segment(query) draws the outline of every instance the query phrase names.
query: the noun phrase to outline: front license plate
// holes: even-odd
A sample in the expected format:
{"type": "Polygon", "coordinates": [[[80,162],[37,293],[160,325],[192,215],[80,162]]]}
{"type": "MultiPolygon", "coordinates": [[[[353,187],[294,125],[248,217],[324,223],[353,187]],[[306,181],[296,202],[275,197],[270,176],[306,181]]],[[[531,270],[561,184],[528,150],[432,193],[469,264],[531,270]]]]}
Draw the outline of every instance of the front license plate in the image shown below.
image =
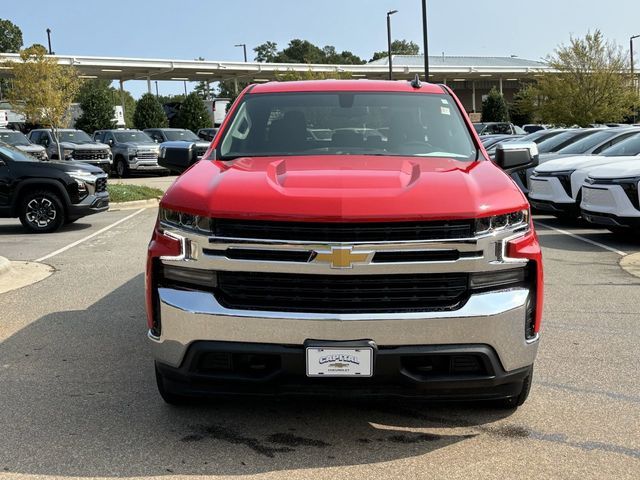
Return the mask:
{"type": "Polygon", "coordinates": [[[336,377],[349,376],[371,377],[373,373],[373,349],[368,347],[358,348],[309,347],[306,349],[307,365],[307,376],[312,377],[336,377]]]}

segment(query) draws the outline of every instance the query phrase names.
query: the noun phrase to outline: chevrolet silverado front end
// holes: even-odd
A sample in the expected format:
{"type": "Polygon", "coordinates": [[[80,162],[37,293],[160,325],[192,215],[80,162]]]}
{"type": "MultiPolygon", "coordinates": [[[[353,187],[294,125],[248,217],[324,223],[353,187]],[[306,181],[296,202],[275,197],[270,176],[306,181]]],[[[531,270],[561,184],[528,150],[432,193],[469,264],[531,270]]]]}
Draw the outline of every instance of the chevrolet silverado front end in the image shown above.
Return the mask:
{"type": "MultiPolygon", "coordinates": [[[[526,199],[510,178],[489,160],[454,94],[444,86],[395,82],[327,81],[279,83],[250,87],[239,97],[205,159],[193,164],[165,194],[150,245],[146,273],[148,323],[160,393],[171,404],[196,396],[226,393],[392,395],[439,399],[499,400],[512,407],[523,403],[528,395],[539,338],[542,307],[542,267],[540,250],[526,199]],[[321,140],[308,133],[311,128],[333,131],[321,140]]],[[[504,166],[530,167],[532,163],[515,158],[524,150],[502,153],[504,166]]]]}

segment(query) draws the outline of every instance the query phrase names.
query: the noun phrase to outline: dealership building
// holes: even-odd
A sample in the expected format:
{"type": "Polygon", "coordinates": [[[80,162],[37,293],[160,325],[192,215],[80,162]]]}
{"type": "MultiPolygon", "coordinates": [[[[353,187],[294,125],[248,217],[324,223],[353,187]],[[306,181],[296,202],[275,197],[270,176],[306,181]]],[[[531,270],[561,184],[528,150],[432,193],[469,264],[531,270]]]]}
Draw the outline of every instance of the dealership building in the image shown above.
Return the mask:
{"type": "MultiPolygon", "coordinates": [[[[131,58],[61,55],[54,55],[60,64],[75,66],[83,78],[98,78],[119,81],[122,90],[126,82],[134,80],[147,82],[148,91],[152,92],[152,81],[204,81],[208,84],[223,80],[237,82],[266,82],[276,80],[286,71],[307,72],[340,72],[341,76],[348,75],[355,79],[388,79],[389,70],[387,57],[362,65],[295,64],[274,63],[131,58]]],[[[509,100],[523,83],[535,81],[535,77],[551,70],[545,63],[516,57],[446,56],[429,56],[429,82],[448,84],[457,94],[468,112],[480,111],[482,99],[494,86],[509,100]]],[[[420,55],[392,55],[393,78],[397,80],[410,80],[417,74],[424,76],[424,57],[420,55]]],[[[11,77],[12,67],[4,61],[20,61],[18,54],[0,54],[0,77],[11,77]]]]}

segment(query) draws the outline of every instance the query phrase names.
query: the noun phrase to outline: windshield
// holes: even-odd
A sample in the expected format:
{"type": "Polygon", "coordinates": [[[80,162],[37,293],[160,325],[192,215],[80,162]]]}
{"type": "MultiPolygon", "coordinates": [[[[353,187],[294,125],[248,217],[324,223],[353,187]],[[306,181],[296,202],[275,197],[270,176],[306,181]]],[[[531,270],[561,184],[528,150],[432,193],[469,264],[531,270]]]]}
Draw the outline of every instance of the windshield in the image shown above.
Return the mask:
{"type": "Polygon", "coordinates": [[[139,143],[154,143],[152,139],[145,133],[140,131],[124,131],[122,132],[114,132],[114,135],[118,143],[124,143],[128,142],[139,143]]]}
{"type": "Polygon", "coordinates": [[[561,149],[585,137],[593,134],[597,132],[596,130],[570,130],[572,131],[567,131],[548,139],[538,144],[539,153],[545,153],[556,152],[561,149]]]}
{"type": "Polygon", "coordinates": [[[93,141],[85,132],[78,130],[74,131],[58,131],[58,137],[60,142],[79,143],[92,143],[93,141]]]}
{"type": "Polygon", "coordinates": [[[619,132],[605,131],[600,131],[577,141],[566,147],[559,150],[558,153],[563,154],[581,154],[589,152],[600,144],[609,140],[616,136],[619,132]]]}
{"type": "Polygon", "coordinates": [[[194,133],[189,130],[165,130],[164,133],[168,141],[200,141],[200,138],[195,135],[194,133]]]}
{"type": "Polygon", "coordinates": [[[220,144],[220,159],[227,159],[248,156],[318,155],[386,155],[426,157],[433,156],[469,160],[476,159],[476,149],[456,105],[445,95],[410,93],[312,92],[306,93],[265,94],[247,95],[239,107],[220,144]]]}
{"type": "Polygon", "coordinates": [[[21,151],[12,147],[12,146],[5,144],[0,144],[0,156],[13,161],[29,162],[38,161],[33,157],[24,153],[21,151]]]}
{"type": "Polygon", "coordinates": [[[480,134],[484,128],[485,126],[485,124],[479,123],[474,123],[473,126],[476,132],[476,133],[480,134]]]}
{"type": "Polygon", "coordinates": [[[607,156],[627,156],[640,155],[640,132],[631,137],[624,140],[610,147],[602,152],[602,155],[607,156]]]}
{"type": "Polygon", "coordinates": [[[10,131],[0,131],[0,141],[6,143],[10,145],[30,145],[31,143],[25,135],[20,132],[14,131],[10,131]]]}
{"type": "Polygon", "coordinates": [[[565,132],[565,130],[539,130],[539,131],[531,133],[521,138],[522,142],[534,142],[538,144],[553,137],[565,132]]]}

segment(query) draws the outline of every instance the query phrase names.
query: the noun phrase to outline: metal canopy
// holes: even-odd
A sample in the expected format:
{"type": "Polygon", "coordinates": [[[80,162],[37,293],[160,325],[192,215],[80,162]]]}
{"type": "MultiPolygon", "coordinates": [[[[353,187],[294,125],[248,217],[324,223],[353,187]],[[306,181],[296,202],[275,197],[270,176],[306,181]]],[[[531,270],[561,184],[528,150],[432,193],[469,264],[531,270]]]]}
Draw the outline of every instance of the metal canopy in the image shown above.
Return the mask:
{"type": "MultiPolygon", "coordinates": [[[[355,78],[385,79],[389,73],[386,61],[357,65],[296,64],[274,63],[182,60],[84,56],[51,55],[62,65],[74,65],[84,78],[97,78],[122,81],[135,80],[198,81],[242,80],[259,82],[264,81],[277,80],[279,75],[288,71],[303,72],[348,72],[355,78]]],[[[430,70],[430,82],[440,82],[457,78],[467,80],[527,79],[551,69],[542,63],[510,57],[434,57],[430,70]]],[[[393,72],[396,79],[407,79],[423,72],[421,62],[407,60],[403,62],[402,56],[394,56],[393,72]]],[[[18,54],[0,54],[0,77],[10,77],[12,68],[3,64],[6,61],[13,62],[21,60],[18,54]]]]}

